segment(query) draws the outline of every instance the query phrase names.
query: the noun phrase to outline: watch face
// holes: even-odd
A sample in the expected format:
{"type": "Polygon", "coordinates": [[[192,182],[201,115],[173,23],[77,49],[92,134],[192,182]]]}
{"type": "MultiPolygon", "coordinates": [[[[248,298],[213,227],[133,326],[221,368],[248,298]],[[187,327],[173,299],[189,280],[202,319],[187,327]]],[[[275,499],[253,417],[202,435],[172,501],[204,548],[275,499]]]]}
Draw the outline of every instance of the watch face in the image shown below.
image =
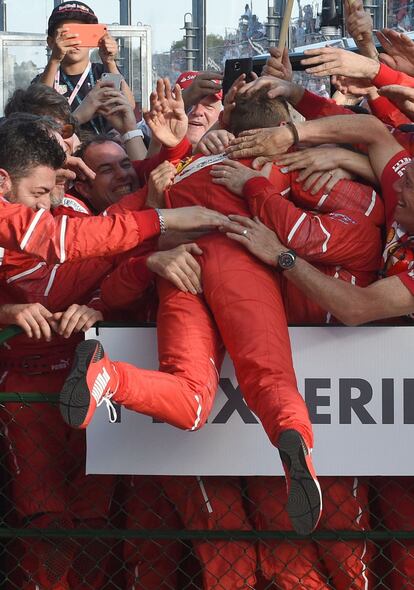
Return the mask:
{"type": "Polygon", "coordinates": [[[292,268],[295,264],[296,257],[294,253],[290,251],[286,251],[288,252],[282,252],[279,256],[278,263],[280,268],[284,270],[292,268]]]}

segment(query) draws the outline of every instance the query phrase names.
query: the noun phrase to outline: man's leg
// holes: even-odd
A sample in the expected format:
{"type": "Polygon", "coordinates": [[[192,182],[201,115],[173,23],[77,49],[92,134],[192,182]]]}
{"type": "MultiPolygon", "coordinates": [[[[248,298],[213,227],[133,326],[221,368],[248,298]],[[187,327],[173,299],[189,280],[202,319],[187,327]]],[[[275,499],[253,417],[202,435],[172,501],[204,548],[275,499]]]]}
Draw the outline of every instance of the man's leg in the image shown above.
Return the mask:
{"type": "MultiPolygon", "coordinates": [[[[396,531],[412,531],[414,527],[414,477],[382,477],[375,479],[380,522],[391,534],[396,531]]],[[[392,566],[389,565],[391,585],[392,590],[414,590],[414,540],[395,539],[390,544],[389,548],[392,566]]]]}
{"type": "MultiPolygon", "coordinates": [[[[73,529],[73,522],[66,512],[66,489],[68,473],[66,469],[66,436],[68,429],[61,421],[57,406],[50,404],[41,404],[7,403],[1,410],[0,420],[7,447],[7,469],[10,480],[10,493],[19,526],[25,525],[29,528],[48,529],[73,529]]],[[[23,590],[35,590],[38,586],[45,590],[60,590],[69,588],[68,576],[77,547],[76,542],[70,539],[47,539],[40,536],[33,538],[21,539],[16,547],[17,559],[19,567],[14,573],[20,578],[17,586],[23,590]]],[[[29,376],[10,371],[1,384],[1,391],[33,392],[58,392],[64,378],[60,372],[29,376]]]]}
{"type": "MultiPolygon", "coordinates": [[[[126,589],[131,590],[171,590],[177,588],[178,574],[182,566],[183,550],[183,544],[177,539],[146,539],[132,538],[123,540],[123,557],[126,579],[126,589]]],[[[164,492],[162,485],[163,478],[156,476],[130,476],[123,477],[118,490],[116,511],[122,514],[122,519],[128,530],[156,530],[171,531],[180,529],[181,523],[176,510],[164,492]]]]}
{"type": "MultiPolygon", "coordinates": [[[[308,590],[327,590],[331,587],[328,582],[328,576],[318,554],[316,543],[312,541],[280,540],[267,539],[258,541],[258,556],[260,569],[266,580],[274,581],[280,590],[297,590],[301,588],[308,590]]],[[[284,508],[287,500],[286,487],[284,479],[280,477],[247,477],[248,512],[256,530],[263,531],[270,530],[291,531],[292,527],[284,508]]]]}
{"type": "Polygon", "coordinates": [[[61,393],[60,406],[64,420],[73,427],[85,428],[92,417],[97,404],[109,398],[131,410],[147,415],[182,429],[195,430],[201,427],[207,419],[213,403],[218,384],[218,374],[224,354],[222,343],[213,318],[202,297],[179,291],[170,282],[159,280],[158,340],[160,371],[143,370],[123,362],[112,362],[104,355],[102,347],[95,341],[88,341],[78,346],[72,371],[61,393]]]}
{"type": "MultiPolygon", "coordinates": [[[[167,496],[177,509],[184,525],[187,530],[250,530],[251,526],[245,513],[239,477],[162,477],[161,480],[167,496]]],[[[255,587],[256,577],[256,552],[254,543],[250,540],[211,539],[207,540],[194,540],[193,545],[202,569],[203,585],[204,590],[222,590],[233,589],[246,590],[255,587]]]]}
{"type": "Polygon", "coordinates": [[[202,266],[204,295],[215,319],[226,347],[233,361],[239,384],[248,405],[261,421],[270,440],[279,450],[287,477],[289,489],[287,509],[295,529],[303,534],[311,532],[318,522],[321,508],[320,491],[310,457],[310,450],[313,445],[312,427],[304,400],[298,391],[292,361],[289,337],[283,303],[276,273],[258,262],[241,247],[223,236],[214,236],[203,248],[202,266]]]}
{"type": "MultiPolygon", "coordinates": [[[[368,498],[368,484],[367,479],[344,477],[321,477],[320,482],[324,500],[324,509],[319,528],[323,530],[349,530],[364,531],[370,529],[370,514],[368,498]]],[[[334,583],[336,590],[345,590],[349,588],[365,590],[370,582],[370,563],[372,556],[372,548],[370,544],[364,541],[352,540],[341,541],[318,541],[318,550],[320,558],[334,583]]],[[[308,300],[298,288],[282,277],[281,286],[289,323],[306,324],[330,323],[333,318],[315,302],[308,300]]],[[[329,266],[317,265],[320,271],[332,276],[336,273],[338,280],[350,281],[352,273],[329,266]]]]}
{"type": "Polygon", "coordinates": [[[243,249],[226,238],[219,236],[207,245],[203,244],[204,254],[202,259],[204,292],[207,303],[212,311],[226,348],[233,360],[239,384],[248,405],[260,419],[272,444],[277,445],[281,433],[289,429],[299,431],[309,449],[313,447],[313,435],[308,413],[304,400],[298,391],[292,361],[290,343],[284,307],[276,273],[261,264],[243,249]]]}
{"type": "MultiPolygon", "coordinates": [[[[324,499],[324,510],[320,525],[321,530],[338,531],[365,531],[370,530],[370,516],[368,492],[368,483],[366,478],[338,477],[322,477],[320,481],[324,499]]],[[[371,587],[372,577],[370,565],[372,558],[372,543],[362,540],[344,540],[327,541],[318,541],[320,559],[324,563],[336,590],[365,590],[371,587]]]]}

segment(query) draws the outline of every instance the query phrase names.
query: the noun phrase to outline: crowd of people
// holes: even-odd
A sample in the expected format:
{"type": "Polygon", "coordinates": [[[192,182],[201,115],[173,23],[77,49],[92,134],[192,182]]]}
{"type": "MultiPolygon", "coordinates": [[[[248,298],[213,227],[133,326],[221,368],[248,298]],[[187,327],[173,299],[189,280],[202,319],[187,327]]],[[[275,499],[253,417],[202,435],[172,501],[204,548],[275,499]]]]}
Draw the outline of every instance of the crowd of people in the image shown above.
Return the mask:
{"type": "MultiPolygon", "coordinates": [[[[381,550],[363,536],[377,525],[396,531],[413,530],[414,478],[321,477],[318,481],[312,462],[313,434],[306,405],[296,385],[287,324],[359,324],[414,314],[414,166],[411,161],[414,143],[414,41],[388,28],[376,34],[385,52],[377,53],[370,17],[360,0],[354,0],[346,9],[347,29],[358,45],[359,54],[333,47],[308,50],[303,63],[313,77],[330,76],[338,96],[323,98],[294,83],[288,53],[272,48],[261,76],[239,77],[223,100],[220,74],[208,72],[183,72],[173,86],[168,79],[158,80],[143,121],[137,124],[132,93],[124,80],[119,91],[100,74],[117,72],[116,43],[108,33],[98,44],[102,64],[90,64],[88,50],[64,27],[69,23],[98,23],[95,13],[82,2],[62,2],[51,14],[47,33],[51,54],[46,70],[27,88],[13,92],[0,125],[0,324],[17,324],[23,332],[0,348],[0,384],[2,391],[60,393],[59,404],[9,402],[0,408],[9,508],[5,520],[9,526],[46,529],[105,529],[109,522],[127,529],[258,531],[295,531],[301,539],[195,538],[191,543],[201,571],[198,583],[204,590],[263,588],[336,590],[373,588],[381,582],[391,589],[414,588],[414,541],[400,538],[381,550]],[[225,349],[230,353],[245,402],[258,418],[282,462],[287,477],[125,477],[85,475],[85,431],[98,405],[105,404],[113,422],[119,405],[191,432],[203,427],[212,408],[225,349]],[[148,371],[108,358],[98,340],[84,340],[84,332],[101,320],[157,322],[160,371],[148,371]],[[354,532],[318,539],[307,536],[314,530],[354,532]],[[354,107],[342,107],[343,95],[353,98],[354,107]]],[[[21,537],[6,565],[9,588],[49,590],[96,588],[174,589],[187,587],[182,575],[198,578],[177,540],[129,538],[121,542],[58,537],[53,543],[43,535],[21,537]],[[121,574],[113,562],[115,553],[122,563],[121,574]]]]}

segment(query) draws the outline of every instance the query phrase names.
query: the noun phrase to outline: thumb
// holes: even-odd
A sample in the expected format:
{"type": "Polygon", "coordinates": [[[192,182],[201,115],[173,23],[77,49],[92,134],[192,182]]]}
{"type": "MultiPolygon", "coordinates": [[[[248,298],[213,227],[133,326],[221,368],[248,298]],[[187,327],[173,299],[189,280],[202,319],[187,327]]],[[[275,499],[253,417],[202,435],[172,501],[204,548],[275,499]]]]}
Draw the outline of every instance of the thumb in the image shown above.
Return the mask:
{"type": "Polygon", "coordinates": [[[261,170],[264,165],[268,162],[272,162],[272,158],[266,157],[257,157],[259,158],[254,159],[252,164],[252,168],[256,170],[261,170]]]}
{"type": "Polygon", "coordinates": [[[199,246],[195,243],[191,243],[189,244],[185,244],[184,246],[187,252],[197,255],[201,255],[204,253],[203,252],[199,246]]]}
{"type": "Polygon", "coordinates": [[[395,62],[394,58],[383,52],[384,53],[380,53],[379,58],[380,62],[381,62],[390,67],[395,68],[395,62]]]}
{"type": "Polygon", "coordinates": [[[261,171],[262,176],[266,177],[268,180],[270,176],[272,170],[273,164],[272,162],[267,162],[263,167],[261,171]]]}

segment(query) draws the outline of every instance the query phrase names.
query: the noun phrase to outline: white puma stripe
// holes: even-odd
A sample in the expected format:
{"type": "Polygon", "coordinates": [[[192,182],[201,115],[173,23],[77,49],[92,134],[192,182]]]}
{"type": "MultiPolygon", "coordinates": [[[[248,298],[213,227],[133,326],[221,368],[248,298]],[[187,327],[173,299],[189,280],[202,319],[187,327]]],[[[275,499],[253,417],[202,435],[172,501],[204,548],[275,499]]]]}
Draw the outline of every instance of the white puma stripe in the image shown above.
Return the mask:
{"type": "Polygon", "coordinates": [[[101,372],[96,378],[92,389],[91,394],[95,398],[97,405],[101,399],[110,380],[110,377],[104,366],[101,372]]]}

